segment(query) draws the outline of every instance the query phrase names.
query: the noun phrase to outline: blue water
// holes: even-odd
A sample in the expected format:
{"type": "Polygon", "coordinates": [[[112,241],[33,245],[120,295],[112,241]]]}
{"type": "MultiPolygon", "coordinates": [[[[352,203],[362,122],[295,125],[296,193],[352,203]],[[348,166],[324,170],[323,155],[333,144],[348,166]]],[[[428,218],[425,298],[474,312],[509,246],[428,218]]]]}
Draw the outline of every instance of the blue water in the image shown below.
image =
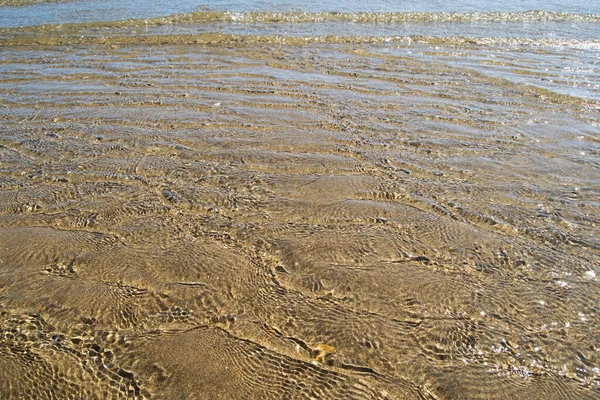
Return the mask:
{"type": "MultiPolygon", "coordinates": [[[[57,29],[58,35],[127,35],[195,35],[219,33],[243,36],[250,35],[270,38],[289,37],[343,37],[356,44],[367,42],[372,37],[391,42],[414,43],[402,49],[415,56],[474,70],[492,77],[540,87],[561,94],[600,102],[600,2],[584,0],[561,1],[555,0],[512,0],[500,2],[487,2],[471,0],[432,0],[419,2],[404,0],[332,0],[241,1],[221,0],[206,1],[186,0],[175,2],[160,0],[117,0],[95,1],[76,0],[68,2],[46,3],[17,7],[0,7],[0,28],[63,24],[135,20],[132,24],[115,22],[109,30],[84,26],[71,31],[57,29]],[[172,18],[146,23],[146,19],[184,14],[183,18],[172,18]],[[185,14],[194,12],[205,15],[215,12],[208,20],[185,14]]],[[[0,36],[13,34],[5,29],[0,36]]]]}
{"type": "Polygon", "coordinates": [[[42,3],[28,6],[14,7],[0,7],[0,27],[11,27],[66,23],[74,23],[158,17],[204,10],[217,11],[245,11],[256,12],[260,11],[295,12],[456,12],[460,13],[501,11],[506,12],[522,12],[532,10],[589,14],[600,14],[600,2],[583,0],[557,1],[530,0],[526,1],[513,0],[498,2],[487,2],[468,0],[456,0],[450,1],[434,0],[417,2],[404,0],[400,1],[379,0],[371,1],[349,0],[320,1],[316,0],[302,1],[276,1],[272,0],[252,1],[237,1],[217,0],[200,2],[193,0],[184,0],[175,2],[162,0],[134,0],[125,2],[120,0],[93,1],[78,0],[64,3],[42,3]]]}

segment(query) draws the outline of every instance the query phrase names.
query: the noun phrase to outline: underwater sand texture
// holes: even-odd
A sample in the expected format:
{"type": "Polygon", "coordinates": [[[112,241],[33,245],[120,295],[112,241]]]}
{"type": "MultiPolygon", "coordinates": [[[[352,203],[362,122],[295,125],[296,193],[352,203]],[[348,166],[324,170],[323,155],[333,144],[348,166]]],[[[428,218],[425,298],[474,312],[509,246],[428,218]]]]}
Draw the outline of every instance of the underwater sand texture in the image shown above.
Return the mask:
{"type": "Polygon", "coordinates": [[[0,69],[0,398],[331,399],[579,399],[600,397],[599,241],[599,142],[594,104],[413,57],[391,54],[378,45],[314,44],[305,46],[231,43],[227,46],[112,43],[85,46],[35,45],[3,47],[0,69]]]}

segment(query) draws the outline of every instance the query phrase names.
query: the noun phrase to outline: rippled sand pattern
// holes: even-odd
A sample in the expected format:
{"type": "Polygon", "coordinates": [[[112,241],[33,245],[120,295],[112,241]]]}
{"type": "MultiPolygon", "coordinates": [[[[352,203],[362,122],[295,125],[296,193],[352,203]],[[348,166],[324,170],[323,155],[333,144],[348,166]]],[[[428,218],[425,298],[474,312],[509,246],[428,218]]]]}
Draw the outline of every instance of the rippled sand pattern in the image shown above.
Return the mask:
{"type": "Polygon", "coordinates": [[[379,46],[331,44],[300,46],[231,46],[109,45],[88,47],[8,46],[0,54],[0,398],[76,398],[439,399],[600,398],[599,179],[600,144],[594,105],[426,61],[379,46]]]}

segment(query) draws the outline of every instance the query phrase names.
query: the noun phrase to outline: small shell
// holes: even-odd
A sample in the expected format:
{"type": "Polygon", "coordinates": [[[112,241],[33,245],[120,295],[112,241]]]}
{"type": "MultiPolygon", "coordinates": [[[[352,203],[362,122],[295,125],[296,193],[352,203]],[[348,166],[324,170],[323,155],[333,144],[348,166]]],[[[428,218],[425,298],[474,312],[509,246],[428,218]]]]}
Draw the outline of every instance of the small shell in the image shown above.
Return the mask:
{"type": "Polygon", "coordinates": [[[313,352],[313,356],[317,362],[323,362],[326,356],[335,352],[335,348],[332,346],[325,344],[321,343],[316,345],[312,348],[313,352]]]}

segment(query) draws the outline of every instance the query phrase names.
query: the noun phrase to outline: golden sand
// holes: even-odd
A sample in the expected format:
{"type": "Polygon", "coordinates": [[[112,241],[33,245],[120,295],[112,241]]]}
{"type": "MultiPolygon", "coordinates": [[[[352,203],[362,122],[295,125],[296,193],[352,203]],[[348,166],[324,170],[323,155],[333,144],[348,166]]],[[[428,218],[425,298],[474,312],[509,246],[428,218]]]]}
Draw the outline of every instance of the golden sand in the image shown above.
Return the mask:
{"type": "Polygon", "coordinates": [[[390,55],[373,45],[313,44],[304,46],[268,44],[189,45],[124,43],[107,39],[104,45],[5,46],[0,64],[0,383],[0,398],[322,398],[326,399],[591,398],[598,395],[598,282],[594,271],[599,265],[597,192],[588,179],[597,168],[584,158],[564,157],[559,142],[586,130],[586,104],[457,69],[435,65],[423,59],[390,55]]]}

